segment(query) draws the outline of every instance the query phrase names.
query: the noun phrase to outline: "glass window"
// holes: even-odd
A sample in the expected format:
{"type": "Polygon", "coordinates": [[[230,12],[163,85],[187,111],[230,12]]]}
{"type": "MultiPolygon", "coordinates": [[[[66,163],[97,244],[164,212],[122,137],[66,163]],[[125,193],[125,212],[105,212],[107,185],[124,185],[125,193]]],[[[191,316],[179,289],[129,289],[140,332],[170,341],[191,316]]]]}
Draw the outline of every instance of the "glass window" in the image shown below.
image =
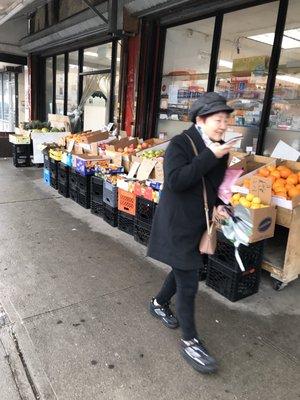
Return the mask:
{"type": "Polygon", "coordinates": [[[109,69],[111,68],[112,48],[112,42],[94,47],[85,49],[84,52],[84,59],[83,72],[93,71],[98,70],[109,69]]]}
{"type": "Polygon", "coordinates": [[[3,111],[3,103],[4,105],[3,96],[3,75],[4,74],[0,73],[0,131],[4,131],[3,111]]]}
{"type": "Polygon", "coordinates": [[[264,154],[271,154],[279,140],[282,140],[300,152],[300,2],[297,0],[290,0],[289,5],[283,39],[281,53],[274,92],[269,122],[269,127],[267,130],[264,148],[264,154]]]}
{"type": "Polygon", "coordinates": [[[69,53],[69,58],[68,79],[68,94],[67,113],[68,115],[73,113],[72,112],[77,108],[78,102],[78,51],[74,52],[69,53]]]}
{"type": "Polygon", "coordinates": [[[83,109],[84,115],[84,124],[83,126],[84,130],[98,130],[100,129],[109,122],[109,101],[110,91],[111,73],[103,74],[88,75],[83,77],[83,93],[80,108],[83,109]]]}
{"type": "Polygon", "coordinates": [[[47,116],[49,115],[48,114],[53,112],[53,59],[51,58],[47,58],[46,61],[46,72],[45,70],[46,78],[46,83],[45,87],[46,87],[45,95],[46,115],[47,116]]]}
{"type": "Polygon", "coordinates": [[[65,56],[66,55],[62,54],[56,57],[56,114],[60,114],[63,115],[64,113],[64,84],[65,62],[65,56]]]}
{"type": "Polygon", "coordinates": [[[163,70],[159,116],[158,133],[171,137],[190,126],[188,114],[191,104],[207,90],[208,78],[215,18],[211,18],[174,27],[167,30],[163,70]]]}
{"type": "Polygon", "coordinates": [[[272,2],[270,3],[245,9],[224,15],[219,55],[215,90],[226,97],[229,103],[235,110],[232,114],[230,120],[231,127],[228,131],[228,136],[233,132],[238,132],[243,134],[242,148],[245,150],[246,146],[252,146],[255,150],[265,94],[266,85],[268,77],[268,69],[271,54],[278,11],[278,6],[279,2],[272,2]]]}

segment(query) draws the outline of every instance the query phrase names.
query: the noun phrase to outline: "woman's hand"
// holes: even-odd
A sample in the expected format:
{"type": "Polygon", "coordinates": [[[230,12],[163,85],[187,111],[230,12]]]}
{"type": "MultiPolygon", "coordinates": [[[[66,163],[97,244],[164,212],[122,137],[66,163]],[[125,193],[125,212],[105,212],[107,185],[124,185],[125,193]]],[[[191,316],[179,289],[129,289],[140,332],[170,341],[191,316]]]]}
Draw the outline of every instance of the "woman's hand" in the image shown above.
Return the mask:
{"type": "Polygon", "coordinates": [[[209,147],[209,148],[214,154],[217,158],[221,158],[227,154],[232,150],[233,146],[229,144],[225,144],[227,143],[220,145],[222,144],[215,142],[217,143],[212,143],[209,147]]]}
{"type": "Polygon", "coordinates": [[[214,207],[213,214],[213,219],[218,222],[220,223],[225,220],[229,218],[230,217],[228,213],[223,205],[218,205],[220,206],[214,207]]]}

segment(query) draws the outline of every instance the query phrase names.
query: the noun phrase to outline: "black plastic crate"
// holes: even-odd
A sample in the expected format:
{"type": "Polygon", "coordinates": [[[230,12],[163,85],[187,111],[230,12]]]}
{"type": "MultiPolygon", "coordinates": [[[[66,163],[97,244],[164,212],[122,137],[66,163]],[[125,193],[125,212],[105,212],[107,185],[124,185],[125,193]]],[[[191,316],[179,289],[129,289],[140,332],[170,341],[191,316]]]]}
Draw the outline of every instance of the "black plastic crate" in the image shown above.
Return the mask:
{"type": "Polygon", "coordinates": [[[107,204],[104,204],[104,213],[103,217],[105,221],[106,222],[110,225],[114,227],[117,227],[118,225],[118,209],[116,208],[111,207],[107,204]]]}
{"type": "Polygon", "coordinates": [[[97,216],[102,217],[104,216],[104,203],[98,202],[94,202],[96,201],[91,200],[91,213],[97,216]]]}
{"type": "Polygon", "coordinates": [[[69,187],[68,185],[64,185],[62,182],[58,181],[58,193],[67,198],[69,197],[69,187]]]}
{"type": "Polygon", "coordinates": [[[69,183],[69,167],[64,164],[60,162],[58,165],[58,181],[65,185],[68,185],[69,183]]]}
{"type": "Polygon", "coordinates": [[[150,225],[136,219],[134,221],[134,240],[146,246],[147,246],[149,241],[151,229],[151,225],[150,225]]]}
{"type": "Polygon", "coordinates": [[[76,190],[77,192],[77,174],[74,169],[70,169],[69,174],[69,189],[76,190]]]}
{"type": "Polygon", "coordinates": [[[77,188],[78,192],[87,197],[90,198],[90,190],[91,176],[84,176],[77,173],[77,188]]]}
{"type": "Polygon", "coordinates": [[[138,196],[137,198],[136,209],[136,218],[140,221],[141,221],[147,224],[151,224],[153,219],[157,204],[150,200],[148,200],[142,197],[138,196]]]}
{"type": "Polygon", "coordinates": [[[30,158],[31,153],[30,144],[12,144],[13,154],[14,155],[18,155],[29,156],[30,158]]]}
{"type": "Polygon", "coordinates": [[[79,192],[77,194],[77,203],[81,206],[87,209],[91,208],[90,207],[90,196],[86,196],[83,194],[79,192]]]}
{"type": "Polygon", "coordinates": [[[128,234],[133,235],[134,231],[134,217],[129,214],[119,211],[118,216],[118,229],[128,234]]]}
{"type": "Polygon", "coordinates": [[[50,165],[49,170],[50,168],[50,174],[52,178],[57,180],[58,178],[58,162],[50,158],[50,165]]]}
{"type": "Polygon", "coordinates": [[[13,165],[18,168],[21,167],[30,167],[31,165],[31,159],[29,154],[29,156],[19,155],[14,155],[13,158],[13,165]]]}
{"type": "Polygon", "coordinates": [[[112,208],[117,208],[118,204],[118,188],[110,183],[111,182],[104,181],[103,186],[103,202],[110,206],[112,208]]]}
{"type": "Polygon", "coordinates": [[[53,178],[50,174],[50,186],[55,189],[58,190],[58,182],[56,178],[53,178]]]}
{"type": "Polygon", "coordinates": [[[69,187],[69,198],[77,203],[78,201],[78,195],[77,190],[71,189],[71,187],[69,187]]]}
{"type": "Polygon", "coordinates": [[[260,281],[261,271],[261,267],[254,267],[241,271],[238,267],[234,268],[226,263],[215,257],[209,257],[207,272],[206,285],[210,287],[232,302],[245,298],[258,292],[260,281]]]}
{"type": "Polygon", "coordinates": [[[103,179],[95,176],[92,176],[91,179],[91,184],[90,182],[91,188],[90,186],[91,199],[96,202],[103,203],[103,179]]]}
{"type": "MultiPolygon", "coordinates": [[[[263,257],[264,241],[258,241],[260,242],[253,243],[246,246],[241,244],[238,249],[239,254],[246,270],[247,269],[253,267],[260,267],[263,261],[263,257]]],[[[235,256],[235,248],[232,242],[225,237],[222,232],[218,231],[217,236],[217,244],[216,251],[214,255],[215,257],[228,264],[233,266],[234,268],[238,266],[235,256]]]]}
{"type": "Polygon", "coordinates": [[[44,168],[50,170],[50,160],[49,155],[48,153],[44,153],[44,168]]]}

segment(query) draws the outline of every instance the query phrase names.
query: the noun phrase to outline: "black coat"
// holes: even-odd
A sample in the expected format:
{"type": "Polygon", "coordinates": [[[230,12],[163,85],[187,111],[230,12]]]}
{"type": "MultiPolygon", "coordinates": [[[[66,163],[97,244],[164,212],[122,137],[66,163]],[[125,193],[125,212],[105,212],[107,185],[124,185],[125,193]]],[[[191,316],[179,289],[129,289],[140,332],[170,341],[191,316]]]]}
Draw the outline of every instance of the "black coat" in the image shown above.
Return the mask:
{"type": "Polygon", "coordinates": [[[148,256],[167,264],[172,267],[184,270],[199,269],[202,263],[202,257],[198,250],[199,242],[206,229],[206,223],[204,207],[202,177],[204,176],[207,190],[209,207],[211,211],[214,205],[220,204],[217,194],[219,187],[223,180],[227,166],[228,156],[218,159],[209,148],[207,148],[200,134],[193,124],[188,130],[172,138],[165,155],[164,164],[164,185],[154,218],[151,233],[148,249],[148,256]],[[185,133],[189,135],[196,145],[199,155],[195,156],[190,142],[185,133]]]}

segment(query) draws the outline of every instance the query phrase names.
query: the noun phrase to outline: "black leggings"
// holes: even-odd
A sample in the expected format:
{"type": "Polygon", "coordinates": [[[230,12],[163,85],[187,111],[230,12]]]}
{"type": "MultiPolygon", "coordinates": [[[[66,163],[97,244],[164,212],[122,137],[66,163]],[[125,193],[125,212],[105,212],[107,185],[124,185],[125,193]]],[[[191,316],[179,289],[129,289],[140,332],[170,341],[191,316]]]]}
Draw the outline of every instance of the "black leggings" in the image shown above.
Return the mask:
{"type": "Polygon", "coordinates": [[[173,269],[168,275],[160,291],[156,297],[156,300],[161,306],[169,302],[174,294],[177,293],[176,298],[176,305],[177,317],[182,330],[184,340],[190,340],[198,337],[195,322],[195,298],[198,290],[199,272],[198,270],[185,270],[173,269]]]}

